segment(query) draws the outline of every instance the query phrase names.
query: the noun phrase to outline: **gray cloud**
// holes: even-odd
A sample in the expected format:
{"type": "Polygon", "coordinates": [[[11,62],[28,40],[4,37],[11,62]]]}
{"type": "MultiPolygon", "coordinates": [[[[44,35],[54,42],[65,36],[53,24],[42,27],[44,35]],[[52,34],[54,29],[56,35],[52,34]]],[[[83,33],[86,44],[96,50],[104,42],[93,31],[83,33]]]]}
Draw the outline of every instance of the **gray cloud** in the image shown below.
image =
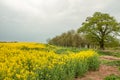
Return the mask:
{"type": "Polygon", "coordinates": [[[0,40],[11,41],[16,41],[14,40],[21,41],[31,41],[44,42],[49,38],[53,37],[64,32],[72,29],[76,29],[80,27],[82,22],[84,21],[87,16],[91,16],[94,12],[99,11],[103,12],[108,13],[113,16],[119,21],[120,19],[119,17],[120,13],[120,8],[119,6],[120,0],[79,0],[1,0],[0,3],[0,40]]]}

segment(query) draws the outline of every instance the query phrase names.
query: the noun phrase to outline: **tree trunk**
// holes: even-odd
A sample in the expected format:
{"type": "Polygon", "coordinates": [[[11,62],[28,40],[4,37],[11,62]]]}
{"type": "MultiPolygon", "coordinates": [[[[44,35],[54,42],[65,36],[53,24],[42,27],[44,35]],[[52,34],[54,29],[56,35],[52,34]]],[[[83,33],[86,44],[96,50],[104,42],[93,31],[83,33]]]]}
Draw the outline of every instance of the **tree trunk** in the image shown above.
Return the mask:
{"type": "Polygon", "coordinates": [[[100,49],[102,50],[106,49],[104,47],[104,40],[101,40],[99,44],[100,44],[100,49]]]}

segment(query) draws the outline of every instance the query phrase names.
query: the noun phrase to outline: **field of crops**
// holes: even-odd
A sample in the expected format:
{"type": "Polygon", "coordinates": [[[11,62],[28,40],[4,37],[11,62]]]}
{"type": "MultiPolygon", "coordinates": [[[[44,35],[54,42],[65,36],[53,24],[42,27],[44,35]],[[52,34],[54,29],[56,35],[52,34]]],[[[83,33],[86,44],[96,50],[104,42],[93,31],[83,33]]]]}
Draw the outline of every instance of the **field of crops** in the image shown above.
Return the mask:
{"type": "Polygon", "coordinates": [[[0,80],[73,80],[75,77],[79,77],[83,75],[89,70],[97,70],[99,67],[99,63],[98,54],[94,51],[92,50],[80,51],[74,52],[76,51],[67,50],[63,52],[60,55],[59,51],[62,50],[61,48],[54,46],[46,44],[34,43],[23,42],[19,42],[17,43],[0,43],[0,80]]]}

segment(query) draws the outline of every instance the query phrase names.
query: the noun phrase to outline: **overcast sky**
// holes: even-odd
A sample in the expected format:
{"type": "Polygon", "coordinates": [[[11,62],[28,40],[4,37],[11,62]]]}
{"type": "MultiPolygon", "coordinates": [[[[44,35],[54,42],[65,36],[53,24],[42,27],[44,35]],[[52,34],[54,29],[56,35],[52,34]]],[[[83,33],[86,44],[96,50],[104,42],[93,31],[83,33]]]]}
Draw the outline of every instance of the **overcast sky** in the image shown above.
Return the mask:
{"type": "Polygon", "coordinates": [[[85,20],[87,16],[91,16],[95,13],[93,12],[101,12],[110,14],[110,15],[115,17],[118,20],[116,21],[120,21],[120,0],[0,0],[0,41],[27,41],[46,42],[47,38],[51,38],[62,33],[72,29],[78,29],[85,20]]]}

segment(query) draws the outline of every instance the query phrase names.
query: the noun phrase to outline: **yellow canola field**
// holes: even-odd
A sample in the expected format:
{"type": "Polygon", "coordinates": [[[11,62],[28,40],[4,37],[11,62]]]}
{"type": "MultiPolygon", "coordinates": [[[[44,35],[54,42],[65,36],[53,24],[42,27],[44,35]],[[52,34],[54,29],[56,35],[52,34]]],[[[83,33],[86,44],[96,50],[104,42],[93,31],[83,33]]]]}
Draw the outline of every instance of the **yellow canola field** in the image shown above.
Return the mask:
{"type": "Polygon", "coordinates": [[[55,49],[57,49],[57,47],[50,45],[34,43],[23,42],[20,42],[16,43],[0,43],[0,80],[72,80],[74,77],[83,75],[86,72],[90,69],[96,69],[99,67],[98,60],[98,56],[96,52],[92,50],[83,51],[76,53],[70,52],[70,50],[68,54],[59,54],[55,53],[55,49]]]}

